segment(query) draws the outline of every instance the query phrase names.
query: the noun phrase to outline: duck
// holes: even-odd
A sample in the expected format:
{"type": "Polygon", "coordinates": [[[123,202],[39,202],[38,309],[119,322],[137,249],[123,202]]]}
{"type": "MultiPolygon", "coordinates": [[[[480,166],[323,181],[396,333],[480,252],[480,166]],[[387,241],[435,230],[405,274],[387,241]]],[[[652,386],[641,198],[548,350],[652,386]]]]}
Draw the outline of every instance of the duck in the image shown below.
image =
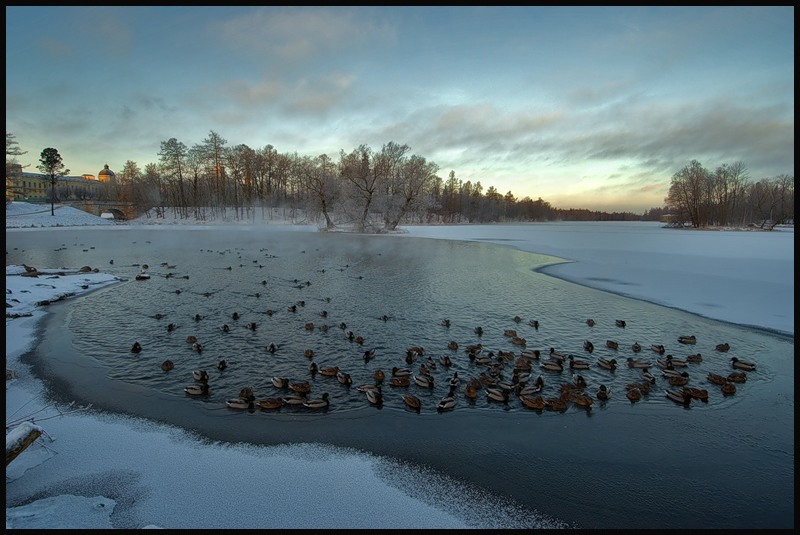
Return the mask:
{"type": "Polygon", "coordinates": [[[329,394],[326,392],[322,394],[321,398],[315,399],[306,400],[302,405],[308,408],[317,409],[328,408],[330,404],[329,399],[329,394]]]}
{"type": "Polygon", "coordinates": [[[509,393],[506,389],[487,387],[486,389],[487,399],[490,401],[496,401],[500,402],[507,403],[509,399],[509,393]]]}
{"type": "Polygon", "coordinates": [[[218,370],[222,371],[226,369],[228,365],[226,360],[224,359],[223,359],[219,361],[217,365],[218,370]]]}
{"type": "Polygon", "coordinates": [[[337,375],[339,371],[339,366],[329,366],[325,367],[318,368],[318,372],[322,375],[328,377],[332,377],[337,375]]]}
{"type": "Polygon", "coordinates": [[[265,398],[257,401],[259,408],[263,410],[271,410],[278,409],[284,405],[283,399],[279,398],[265,398]]]}
{"type": "Polygon", "coordinates": [[[298,393],[296,394],[288,395],[282,398],[284,403],[284,404],[297,406],[298,405],[303,405],[306,401],[308,399],[306,393],[298,393]]]}
{"type": "Polygon", "coordinates": [[[481,356],[476,356],[474,359],[474,363],[478,365],[487,365],[492,363],[494,359],[493,358],[493,354],[492,356],[491,351],[489,355],[481,356]]]}
{"type": "Polygon", "coordinates": [[[692,399],[692,397],[683,391],[667,390],[665,392],[666,397],[677,403],[684,405],[689,405],[692,399]]]}
{"type": "Polygon", "coordinates": [[[255,331],[257,328],[257,323],[255,322],[251,322],[247,324],[247,328],[250,330],[255,331]]]}
{"type": "Polygon", "coordinates": [[[448,395],[441,399],[437,406],[437,411],[442,412],[449,411],[454,409],[456,404],[456,399],[453,394],[452,388],[448,395]]]}
{"type": "Polygon", "coordinates": [[[376,390],[382,387],[381,386],[381,385],[377,383],[366,383],[356,387],[356,389],[360,392],[365,393],[369,390],[376,390]]]}
{"type": "Polygon", "coordinates": [[[643,369],[642,372],[642,377],[647,383],[651,384],[655,384],[656,380],[656,377],[647,369],[643,369]]]}
{"type": "Polygon", "coordinates": [[[185,393],[193,396],[206,395],[210,395],[210,387],[207,382],[204,382],[200,384],[191,385],[184,388],[185,393]]]}
{"type": "Polygon", "coordinates": [[[381,405],[383,402],[383,396],[382,391],[380,387],[376,389],[372,390],[367,390],[365,393],[367,399],[370,404],[375,405],[381,405]]]}
{"type": "Polygon", "coordinates": [[[304,324],[304,328],[309,331],[313,331],[315,328],[315,324],[312,322],[307,322],[304,324]]]}
{"type": "Polygon", "coordinates": [[[640,389],[636,387],[627,390],[626,397],[632,402],[640,401],[642,397],[642,393],[640,389]]]}
{"type": "Polygon", "coordinates": [[[449,380],[448,382],[450,387],[453,388],[457,388],[460,384],[460,379],[456,370],[453,375],[449,380]]]}
{"type": "Polygon", "coordinates": [[[193,335],[189,335],[186,339],[186,343],[191,345],[192,344],[196,343],[198,341],[197,337],[193,335]]]}
{"type": "Polygon", "coordinates": [[[405,405],[409,408],[419,413],[421,409],[421,400],[416,396],[409,394],[404,394],[402,397],[405,405]]]}
{"type": "Polygon", "coordinates": [[[519,398],[522,404],[526,407],[535,410],[540,411],[544,409],[545,405],[545,401],[541,395],[520,395],[519,398]]]}
{"type": "Polygon", "coordinates": [[[521,337],[512,337],[512,343],[516,345],[523,346],[527,345],[527,341],[525,338],[521,337]]]}
{"type": "Polygon", "coordinates": [[[342,371],[340,370],[337,374],[336,376],[339,383],[348,386],[352,385],[352,378],[350,374],[342,371]]]}
{"type": "Polygon", "coordinates": [[[568,398],[571,402],[577,406],[588,410],[593,406],[594,400],[588,395],[576,392],[572,392],[568,398]]]}
{"type": "Polygon", "coordinates": [[[245,387],[240,390],[239,397],[240,398],[250,401],[253,401],[255,398],[252,388],[248,387],[245,387]]]}
{"type": "Polygon", "coordinates": [[[514,369],[523,372],[528,372],[532,369],[532,365],[530,360],[521,355],[515,362],[514,369]]]}
{"type": "Polygon", "coordinates": [[[729,395],[735,394],[736,390],[736,388],[735,384],[728,382],[726,382],[721,385],[721,389],[724,395],[728,396],[729,395]]]}
{"type": "Polygon", "coordinates": [[[409,376],[413,373],[411,369],[409,368],[405,368],[393,367],[392,370],[392,376],[395,377],[400,377],[409,376]]]}
{"type": "Polygon", "coordinates": [[[227,406],[232,409],[241,410],[246,409],[251,410],[255,408],[254,400],[239,397],[241,398],[232,398],[227,400],[226,403],[227,406]]]}
{"type": "Polygon", "coordinates": [[[585,378],[582,376],[578,374],[573,374],[573,385],[578,388],[581,389],[586,388],[587,384],[585,378]]]}
{"type": "Polygon", "coordinates": [[[696,336],[694,335],[683,335],[678,337],[678,342],[682,344],[696,344],[696,336]]]}
{"type": "Polygon", "coordinates": [[[240,318],[240,314],[239,313],[234,311],[231,316],[233,320],[238,320],[240,318]]]}
{"type": "Polygon", "coordinates": [[[169,323],[166,328],[168,332],[173,332],[177,327],[178,326],[174,323],[169,323]]]}
{"type": "Polygon", "coordinates": [[[467,383],[464,391],[465,397],[473,400],[477,399],[478,391],[480,387],[480,381],[477,386],[474,382],[471,381],[467,383]]]}
{"type": "Polygon", "coordinates": [[[318,366],[315,362],[311,362],[308,367],[308,371],[314,376],[318,371],[318,366]]]}
{"type": "Polygon", "coordinates": [[[168,359],[163,362],[162,361],[161,367],[163,371],[169,371],[173,369],[174,369],[174,362],[168,359]]]}
{"type": "Polygon", "coordinates": [[[540,360],[540,356],[541,354],[540,350],[536,349],[533,350],[527,349],[521,351],[520,358],[524,358],[526,361],[535,360],[540,360]]]}
{"type": "Polygon", "coordinates": [[[367,363],[376,356],[376,349],[374,348],[363,352],[363,356],[364,362],[367,363]]]}
{"type": "Polygon", "coordinates": [[[204,347],[203,345],[198,342],[196,342],[192,344],[192,349],[197,352],[200,353],[203,351],[204,347]]]}
{"type": "Polygon", "coordinates": [[[555,398],[548,398],[544,400],[545,408],[552,411],[563,412],[567,410],[568,406],[566,400],[568,394],[562,393],[561,397],[555,398]]]}
{"type": "Polygon", "coordinates": [[[301,381],[299,382],[288,382],[288,388],[292,391],[296,393],[301,393],[305,394],[310,392],[312,387],[310,382],[306,381],[301,381]]]}
{"type": "Polygon", "coordinates": [[[435,382],[433,376],[427,375],[414,375],[414,382],[419,386],[424,388],[428,388],[432,389],[435,382]]]}
{"type": "Polygon", "coordinates": [[[517,331],[513,329],[505,329],[504,331],[504,335],[508,337],[516,337],[517,335],[517,331]]]}
{"type": "Polygon", "coordinates": [[[363,345],[365,341],[364,337],[359,335],[360,336],[356,336],[354,340],[356,344],[361,345],[363,345]]]}
{"type": "Polygon", "coordinates": [[[721,343],[716,345],[715,348],[716,350],[721,352],[725,352],[729,351],[730,347],[730,346],[727,342],[725,343],[721,343]]]}
{"type": "Polygon", "coordinates": [[[680,372],[676,370],[667,368],[662,370],[662,376],[669,378],[674,377],[687,378],[687,380],[689,376],[688,372],[680,372]]]}
{"type": "Polygon", "coordinates": [[[667,376],[668,383],[673,386],[683,386],[687,384],[689,380],[688,376],[667,376]]]}
{"type": "Polygon", "coordinates": [[[482,336],[483,332],[483,328],[480,326],[478,326],[473,329],[473,331],[474,333],[479,336],[482,336]]]}
{"type": "Polygon", "coordinates": [[[451,358],[447,355],[441,355],[439,359],[440,364],[441,364],[446,367],[449,367],[453,365],[451,358]]]}
{"type": "Polygon", "coordinates": [[[702,362],[702,357],[701,353],[695,353],[697,354],[692,354],[687,356],[686,359],[687,362],[695,363],[699,363],[702,362]]]}
{"type": "Polygon", "coordinates": [[[586,319],[586,324],[591,327],[593,327],[595,324],[596,323],[594,319],[588,318],[590,319],[586,319]]]}
{"type": "Polygon", "coordinates": [[[384,370],[378,369],[373,373],[373,377],[376,382],[376,383],[380,383],[384,381],[385,377],[385,372],[382,371],[384,370]]]}
{"type": "Polygon", "coordinates": [[[733,372],[728,375],[727,378],[728,381],[734,383],[744,383],[747,379],[747,374],[743,371],[739,371],[737,372],[733,372]]]}
{"type": "Polygon", "coordinates": [[[137,341],[132,345],[131,352],[136,353],[138,353],[142,351],[142,347],[140,343],[137,341]]]}
{"type": "Polygon", "coordinates": [[[560,362],[552,361],[547,361],[542,363],[541,364],[541,368],[548,371],[559,372],[563,372],[563,366],[560,362]]]}
{"type": "Polygon", "coordinates": [[[593,352],[594,348],[593,344],[590,340],[585,340],[583,343],[583,348],[588,352],[593,352]]]}
{"type": "Polygon", "coordinates": [[[635,368],[646,369],[652,367],[651,363],[644,361],[640,361],[630,357],[627,358],[628,368],[635,368]]]}
{"type": "Polygon", "coordinates": [[[539,321],[537,320],[531,319],[533,320],[529,320],[528,324],[536,330],[538,330],[539,326],[539,321]]]}
{"type": "Polygon", "coordinates": [[[447,344],[448,349],[453,350],[458,350],[459,346],[457,342],[452,340],[447,344]]]}
{"type": "Polygon", "coordinates": [[[549,350],[549,355],[550,359],[554,360],[563,361],[567,359],[567,355],[562,353],[556,352],[556,351],[552,346],[549,350]]]}
{"type": "Polygon", "coordinates": [[[194,379],[201,382],[206,382],[209,380],[209,376],[206,370],[194,370],[192,373],[194,379]]]}
{"type": "Polygon", "coordinates": [[[726,378],[720,375],[713,373],[709,372],[707,376],[707,380],[712,383],[718,385],[723,385],[728,382],[726,378]]]}
{"type": "Polygon", "coordinates": [[[624,320],[615,320],[615,324],[617,327],[624,328],[626,327],[626,321],[624,320]]]}
{"type": "Polygon", "coordinates": [[[287,388],[289,385],[289,379],[285,377],[273,376],[271,380],[273,385],[277,388],[287,388]]]}
{"type": "Polygon", "coordinates": [[[410,382],[410,376],[395,376],[390,379],[389,385],[395,387],[405,387],[409,386],[410,382]]]}
{"type": "Polygon", "coordinates": [[[307,358],[311,359],[313,358],[315,354],[313,350],[309,348],[304,350],[304,356],[307,358]]]}
{"type": "Polygon", "coordinates": [[[687,367],[688,365],[687,361],[685,360],[676,358],[670,354],[668,354],[665,358],[667,362],[671,364],[674,367],[687,367]]]}
{"type": "Polygon", "coordinates": [[[585,370],[590,368],[590,362],[583,360],[575,359],[573,355],[569,355],[570,368],[573,369],[585,370]]]}
{"type": "Polygon", "coordinates": [[[642,346],[637,342],[634,342],[634,344],[632,344],[631,348],[633,352],[639,352],[642,350],[642,346]]]}
{"type": "Polygon", "coordinates": [[[660,344],[653,344],[652,343],[651,348],[654,352],[661,354],[665,353],[665,349],[664,345],[660,344]]]}
{"type": "Polygon", "coordinates": [[[708,401],[708,392],[706,389],[702,389],[694,387],[690,387],[684,386],[682,390],[686,394],[687,394],[693,399],[697,399],[703,401],[708,401]]]}
{"type": "Polygon", "coordinates": [[[223,324],[221,328],[222,331],[227,333],[228,332],[230,331],[230,328],[228,324],[223,324]]]}
{"type": "Polygon", "coordinates": [[[607,348],[616,350],[619,346],[618,342],[613,340],[606,340],[606,346],[607,348]]]}
{"type": "Polygon", "coordinates": [[[451,327],[451,323],[449,319],[442,319],[441,321],[441,325],[447,328],[451,327]]]}
{"type": "Polygon", "coordinates": [[[598,358],[597,364],[601,368],[610,371],[615,371],[617,367],[617,363],[616,359],[612,359],[608,360],[603,358],[598,358]]]}
{"type": "Polygon", "coordinates": [[[748,371],[755,371],[756,367],[755,363],[743,360],[736,357],[731,357],[730,361],[733,368],[748,371]]]}
{"type": "Polygon", "coordinates": [[[275,343],[271,343],[266,347],[267,351],[274,354],[278,349],[277,345],[275,343]]]}
{"type": "Polygon", "coordinates": [[[598,389],[596,393],[596,399],[603,401],[607,401],[611,396],[611,390],[607,388],[605,384],[601,384],[598,389]]]}

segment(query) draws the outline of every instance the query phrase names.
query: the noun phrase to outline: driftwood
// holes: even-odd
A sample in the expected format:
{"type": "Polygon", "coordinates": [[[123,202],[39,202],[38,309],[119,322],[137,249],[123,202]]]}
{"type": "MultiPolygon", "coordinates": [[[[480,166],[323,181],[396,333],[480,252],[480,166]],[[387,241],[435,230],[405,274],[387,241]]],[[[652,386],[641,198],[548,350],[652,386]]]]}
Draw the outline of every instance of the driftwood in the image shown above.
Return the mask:
{"type": "Polygon", "coordinates": [[[23,439],[10,448],[7,447],[6,452],[6,466],[7,466],[31,444],[41,436],[42,430],[38,426],[30,425],[23,439]]]}

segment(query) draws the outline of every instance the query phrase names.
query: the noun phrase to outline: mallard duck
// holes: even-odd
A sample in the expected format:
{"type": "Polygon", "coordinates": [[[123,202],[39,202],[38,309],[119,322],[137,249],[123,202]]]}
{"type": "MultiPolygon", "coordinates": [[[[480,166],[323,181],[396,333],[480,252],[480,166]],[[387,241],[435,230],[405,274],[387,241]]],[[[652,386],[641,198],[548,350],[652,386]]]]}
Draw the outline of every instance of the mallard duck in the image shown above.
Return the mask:
{"type": "Polygon", "coordinates": [[[277,345],[275,343],[271,343],[266,347],[267,351],[274,354],[278,349],[277,345]]]}
{"type": "Polygon", "coordinates": [[[509,399],[509,391],[499,388],[495,388],[487,387],[486,389],[487,399],[490,401],[496,401],[506,403],[509,399]]]}
{"type": "Polygon", "coordinates": [[[718,385],[723,385],[727,382],[726,378],[720,375],[713,373],[709,372],[707,376],[707,380],[712,383],[718,385]]]}
{"type": "Polygon", "coordinates": [[[569,394],[562,393],[561,397],[555,398],[548,398],[544,400],[545,408],[552,411],[563,412],[567,410],[568,406],[566,400],[569,394]]]}
{"type": "Polygon", "coordinates": [[[312,376],[316,375],[317,372],[318,374],[318,366],[315,362],[311,362],[308,367],[308,371],[312,374],[312,376]]]}
{"type": "Polygon", "coordinates": [[[746,382],[747,378],[746,372],[742,371],[733,372],[728,375],[727,378],[728,381],[734,383],[742,383],[746,382]]]}
{"type": "Polygon", "coordinates": [[[409,368],[405,368],[393,367],[392,370],[392,376],[395,377],[400,377],[409,376],[413,373],[411,369],[409,368]]]}
{"type": "Polygon", "coordinates": [[[483,331],[482,327],[478,326],[473,329],[473,331],[474,333],[479,336],[482,336],[483,332],[483,331]]]}
{"type": "Polygon", "coordinates": [[[142,351],[142,347],[140,343],[137,341],[132,345],[131,350],[131,352],[134,353],[138,353],[142,351]]]}
{"type": "Polygon", "coordinates": [[[586,409],[590,409],[594,403],[593,398],[583,393],[572,392],[569,397],[569,401],[579,407],[586,409]]]}
{"type": "Polygon", "coordinates": [[[189,335],[186,339],[186,343],[191,345],[192,344],[196,343],[198,341],[197,337],[193,335],[189,335]]]}
{"type": "Polygon", "coordinates": [[[453,410],[456,404],[456,399],[453,394],[452,388],[448,395],[441,399],[437,406],[437,412],[443,412],[453,410]]]}
{"type": "Polygon", "coordinates": [[[580,389],[586,388],[587,384],[585,378],[582,376],[578,374],[573,374],[573,381],[572,381],[574,386],[580,389]]]}
{"type": "Polygon", "coordinates": [[[318,372],[322,375],[328,377],[332,377],[337,375],[339,371],[339,367],[337,366],[330,366],[328,367],[322,367],[318,369],[318,372]]]}
{"type": "Polygon", "coordinates": [[[255,398],[252,388],[248,387],[245,387],[240,390],[239,397],[240,398],[250,401],[253,401],[255,398]]]}
{"type": "Polygon", "coordinates": [[[617,327],[624,328],[626,327],[626,321],[624,320],[615,320],[615,324],[617,327]]]}
{"type": "Polygon", "coordinates": [[[563,372],[563,366],[560,362],[554,361],[547,361],[541,363],[541,368],[548,371],[559,372],[563,372]]]}
{"type": "Polygon", "coordinates": [[[538,330],[539,326],[539,324],[538,320],[532,320],[534,319],[530,320],[529,320],[528,324],[536,330],[538,330]]]}
{"type": "Polygon", "coordinates": [[[447,328],[451,327],[451,323],[449,319],[444,319],[441,321],[441,325],[447,328]]]}
{"type": "Polygon", "coordinates": [[[540,360],[540,350],[537,349],[533,350],[526,349],[521,351],[520,358],[524,358],[528,361],[533,360],[540,360]]]}
{"type": "Polygon", "coordinates": [[[532,368],[531,361],[521,355],[515,362],[514,369],[523,372],[529,372],[532,368]]]}
{"type": "Polygon", "coordinates": [[[228,365],[226,360],[224,359],[223,359],[219,361],[217,365],[218,370],[222,371],[222,370],[226,369],[228,365]]]}
{"type": "Polygon", "coordinates": [[[173,332],[177,327],[178,326],[174,323],[169,323],[166,328],[168,332],[173,332]]]}
{"type": "Polygon", "coordinates": [[[545,406],[545,401],[541,395],[533,395],[521,394],[519,398],[522,404],[527,408],[539,411],[543,410],[545,406]]]}
{"type": "Polygon", "coordinates": [[[342,371],[340,370],[337,374],[336,376],[339,383],[348,386],[352,385],[352,379],[350,374],[342,371]]]}
{"type": "Polygon", "coordinates": [[[355,337],[354,342],[359,345],[363,345],[365,341],[364,337],[359,335],[355,337]]]}
{"type": "Polygon", "coordinates": [[[696,336],[694,335],[684,335],[678,337],[678,342],[682,344],[696,344],[696,336]]]}
{"type": "Polygon", "coordinates": [[[665,390],[666,397],[677,403],[684,405],[689,405],[691,401],[692,397],[683,391],[665,390]]]}
{"type": "Polygon", "coordinates": [[[632,402],[640,401],[642,397],[642,393],[640,389],[636,387],[627,390],[626,397],[632,402]]]}
{"type": "Polygon", "coordinates": [[[205,382],[209,381],[209,376],[207,372],[204,370],[194,370],[192,373],[194,379],[198,381],[205,382]]]}
{"type": "Polygon", "coordinates": [[[191,385],[184,388],[185,393],[193,396],[206,395],[210,395],[210,385],[206,382],[199,384],[191,385]]]}
{"type": "Polygon", "coordinates": [[[298,393],[296,394],[288,395],[282,398],[284,403],[284,404],[297,406],[298,405],[303,405],[306,401],[308,399],[306,393],[298,393]]]}
{"type": "Polygon", "coordinates": [[[721,343],[716,345],[715,348],[716,350],[721,352],[725,352],[729,351],[730,347],[730,346],[727,342],[725,343],[721,343]]]}
{"type": "Polygon", "coordinates": [[[293,313],[295,313],[297,310],[297,306],[295,305],[291,305],[287,307],[287,311],[293,313]]]}
{"type": "Polygon", "coordinates": [[[683,371],[683,372],[678,371],[674,369],[667,368],[662,370],[662,375],[668,378],[673,377],[688,378],[689,376],[688,372],[683,371]]]}
{"type": "Polygon", "coordinates": [[[372,390],[367,390],[365,393],[367,399],[370,404],[375,405],[379,405],[383,403],[383,395],[380,387],[372,390]]]}
{"type": "Polygon", "coordinates": [[[653,344],[652,343],[651,348],[655,353],[661,354],[665,353],[665,346],[661,344],[653,344]]]}
{"type": "Polygon", "coordinates": [[[251,410],[255,408],[254,400],[242,398],[233,398],[226,400],[226,404],[229,408],[239,410],[247,409],[251,410]]]}
{"type": "Polygon", "coordinates": [[[360,392],[365,393],[369,390],[376,390],[382,387],[377,383],[366,383],[356,387],[356,389],[360,392]]]}
{"type": "Polygon", "coordinates": [[[513,329],[505,329],[504,331],[504,335],[508,337],[516,337],[517,335],[517,331],[513,329]]]}
{"type": "Polygon", "coordinates": [[[449,386],[452,388],[457,388],[460,384],[460,379],[456,370],[453,375],[449,380],[449,386]]]}
{"type": "Polygon", "coordinates": [[[567,359],[567,355],[562,353],[556,352],[556,351],[552,346],[549,350],[549,355],[550,359],[554,360],[563,361],[567,359]]]}
{"type": "Polygon", "coordinates": [[[389,385],[395,387],[405,387],[409,386],[410,382],[410,376],[395,376],[390,379],[389,385]]]}
{"type": "Polygon", "coordinates": [[[606,346],[607,348],[617,350],[619,346],[618,342],[617,342],[613,340],[606,340],[606,346]]]}
{"type": "Polygon", "coordinates": [[[373,373],[373,377],[376,382],[379,383],[383,382],[385,378],[385,373],[380,368],[373,373]]]}
{"type": "Polygon", "coordinates": [[[312,387],[310,382],[306,381],[302,381],[300,382],[288,382],[287,387],[292,391],[296,393],[309,393],[312,387]]]}
{"type": "Polygon", "coordinates": [[[656,380],[656,377],[647,369],[643,369],[641,373],[643,379],[649,384],[655,384],[656,380]]]}
{"type": "Polygon", "coordinates": [[[603,358],[598,358],[597,363],[600,368],[610,371],[615,371],[617,367],[617,363],[616,359],[612,359],[608,360],[603,358]]]}
{"type": "Polygon", "coordinates": [[[315,399],[306,400],[302,405],[308,408],[317,409],[328,408],[330,404],[329,401],[329,395],[327,392],[322,394],[321,398],[315,399]]]}
{"type": "Polygon", "coordinates": [[[701,389],[694,387],[690,387],[684,386],[682,391],[692,397],[693,399],[697,399],[703,401],[708,401],[708,391],[705,389],[701,389]]]}
{"type": "Polygon", "coordinates": [[[683,386],[687,384],[689,380],[688,376],[668,376],[667,379],[669,384],[673,386],[683,386]]]}
{"type": "Polygon", "coordinates": [[[494,359],[492,355],[490,354],[491,355],[477,356],[474,359],[474,363],[477,365],[487,365],[492,363],[494,359]]]}
{"type": "Polygon", "coordinates": [[[433,376],[427,375],[414,375],[414,382],[419,386],[424,388],[428,388],[432,389],[434,386],[434,380],[433,376]]]}
{"type": "Polygon", "coordinates": [[[311,359],[313,358],[315,354],[313,350],[309,348],[304,350],[304,356],[307,358],[311,359]]]}
{"type": "Polygon", "coordinates": [[[735,384],[728,382],[726,382],[721,385],[721,389],[724,395],[728,396],[736,393],[736,388],[735,384]]]}
{"type": "Polygon", "coordinates": [[[592,342],[586,339],[583,343],[583,348],[588,352],[593,352],[594,347],[592,342]]]}
{"type": "Polygon", "coordinates": [[[475,359],[473,358],[483,352],[483,346],[479,343],[480,344],[468,345],[464,350],[464,352],[467,353],[470,359],[475,359]]]}
{"type": "Polygon", "coordinates": [[[231,315],[231,316],[233,320],[237,320],[240,318],[240,314],[238,312],[234,311],[231,315]]]}
{"type": "Polygon", "coordinates": [[[250,330],[255,331],[257,328],[257,323],[255,322],[250,322],[247,324],[247,328],[250,330]]]}
{"type": "Polygon", "coordinates": [[[271,380],[273,385],[277,388],[287,388],[289,385],[289,379],[285,377],[273,376],[271,380]]]}
{"type": "Polygon", "coordinates": [[[756,368],[756,364],[748,361],[742,360],[736,357],[731,357],[730,361],[733,368],[748,371],[754,371],[756,368]]]}
{"type": "Polygon", "coordinates": [[[374,348],[369,350],[364,351],[363,356],[365,364],[375,357],[376,353],[376,349],[374,348]]]}
{"type": "Polygon", "coordinates": [[[603,401],[607,401],[611,396],[611,390],[606,387],[606,386],[601,384],[598,389],[596,393],[596,399],[603,401]]]}
{"type": "Polygon", "coordinates": [[[521,337],[513,337],[512,339],[512,343],[516,345],[524,346],[527,344],[527,340],[525,338],[521,337]]]}
{"type": "Polygon", "coordinates": [[[699,352],[695,354],[689,355],[686,357],[686,361],[689,362],[694,363],[698,363],[702,362],[702,356],[699,352]]]}
{"type": "Polygon", "coordinates": [[[315,326],[313,322],[307,322],[304,324],[304,328],[309,331],[313,331],[315,328],[315,326]]]}
{"type": "Polygon", "coordinates": [[[637,360],[631,357],[627,357],[627,363],[629,368],[635,368],[646,369],[651,367],[653,365],[649,362],[637,360]]]}
{"type": "Polygon", "coordinates": [[[257,401],[259,408],[263,410],[271,410],[278,409],[284,405],[283,399],[279,398],[266,398],[257,401]]]}
{"type": "Polygon", "coordinates": [[[201,343],[197,342],[196,342],[192,344],[192,349],[197,352],[200,353],[203,351],[204,347],[201,343]]]}
{"type": "Polygon", "coordinates": [[[635,344],[632,344],[631,348],[633,352],[639,352],[642,350],[642,346],[637,342],[633,343],[635,344]]]}
{"type": "Polygon", "coordinates": [[[674,367],[687,367],[688,365],[686,360],[676,358],[670,354],[666,354],[665,360],[674,367]]]}
{"type": "Polygon", "coordinates": [[[221,330],[224,332],[229,332],[230,330],[230,328],[228,324],[224,324],[221,326],[221,330]]]}
{"type": "Polygon", "coordinates": [[[452,366],[452,362],[451,358],[447,355],[441,355],[439,359],[440,364],[441,364],[446,367],[448,367],[452,366]]]}
{"type": "Polygon", "coordinates": [[[405,405],[409,408],[416,411],[416,412],[420,412],[421,408],[421,400],[417,397],[413,395],[409,394],[404,394],[402,397],[405,405]]]}
{"type": "Polygon", "coordinates": [[[458,350],[459,347],[457,342],[451,340],[447,345],[448,349],[453,350],[458,350]]]}
{"type": "Polygon", "coordinates": [[[590,318],[588,319],[586,319],[586,324],[591,327],[595,325],[596,321],[590,318]]]}
{"type": "Polygon", "coordinates": [[[573,355],[569,355],[568,359],[570,364],[569,365],[571,369],[581,369],[585,370],[590,368],[590,362],[583,360],[575,359],[573,355]]]}
{"type": "Polygon", "coordinates": [[[164,361],[163,361],[161,365],[162,370],[165,371],[169,371],[173,369],[174,369],[174,362],[168,359],[164,361]]]}

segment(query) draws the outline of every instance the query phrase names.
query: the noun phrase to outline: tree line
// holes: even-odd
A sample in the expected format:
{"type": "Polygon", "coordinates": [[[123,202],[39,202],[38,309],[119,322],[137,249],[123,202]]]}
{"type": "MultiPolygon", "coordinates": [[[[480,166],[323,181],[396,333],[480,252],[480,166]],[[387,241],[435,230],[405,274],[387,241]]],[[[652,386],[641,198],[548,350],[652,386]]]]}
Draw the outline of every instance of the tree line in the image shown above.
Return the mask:
{"type": "MultiPolygon", "coordinates": [[[[128,160],[117,175],[117,181],[102,193],[107,199],[132,203],[143,213],[155,210],[157,218],[169,207],[181,218],[215,219],[231,217],[244,220],[269,217],[269,209],[277,206],[302,211],[315,221],[324,221],[327,230],[343,224],[362,232],[393,231],[400,223],[481,223],[527,221],[660,220],[669,215],[673,223],[698,227],[742,223],[793,220],[793,178],[786,175],[749,184],[744,164],[722,165],[712,174],[695,161],[674,175],[665,206],[653,208],[640,215],[627,212],[603,212],[581,209],[557,209],[544,199],[516,198],[511,191],[501,195],[492,185],[485,190],[480,182],[462,181],[452,169],[445,180],[439,176],[439,166],[411,152],[409,146],[391,141],[377,150],[363,144],[349,152],[340,149],[337,161],[325,155],[314,157],[278,152],[271,144],[257,150],[243,144],[233,146],[212,130],[206,139],[190,147],[173,137],[160,143],[158,163],[149,163],[141,170],[136,162],[128,160]],[[780,178],[784,202],[776,203],[775,183],[780,178]]],[[[39,169],[53,178],[53,198],[57,172],[50,166],[54,159],[61,164],[57,151],[49,147],[42,152],[39,169]]],[[[20,154],[14,135],[7,133],[7,157],[20,154]]]]}

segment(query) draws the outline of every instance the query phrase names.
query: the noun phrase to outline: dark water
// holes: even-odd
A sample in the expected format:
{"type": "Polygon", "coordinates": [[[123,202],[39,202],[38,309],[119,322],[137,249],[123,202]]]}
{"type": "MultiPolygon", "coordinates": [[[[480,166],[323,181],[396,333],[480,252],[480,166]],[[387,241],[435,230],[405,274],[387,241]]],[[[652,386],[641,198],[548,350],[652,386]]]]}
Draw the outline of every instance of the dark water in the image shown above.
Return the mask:
{"type": "MultiPolygon", "coordinates": [[[[60,396],[94,402],[94,406],[170,422],[214,440],[246,441],[263,444],[317,442],[352,447],[429,467],[534,510],[588,528],[785,528],[794,526],[793,340],[570,284],[534,271],[558,259],[483,243],[282,231],[105,229],[95,230],[7,233],[7,265],[24,263],[45,267],[90,265],[128,280],[58,307],[37,352],[37,364],[60,396]],[[580,370],[592,395],[601,383],[612,389],[612,398],[587,410],[572,405],[565,413],[527,410],[514,395],[507,404],[488,401],[483,390],[473,403],[463,395],[464,381],[488,369],[467,358],[464,347],[481,342],[485,352],[521,351],[503,331],[515,328],[529,349],[555,349],[593,363],[591,370],[580,370]],[[666,381],[655,366],[658,382],[648,396],[633,404],[624,395],[626,384],[640,380],[639,371],[623,365],[628,356],[656,362],[650,344],[662,344],[677,358],[700,352],[703,362],[689,365],[690,385],[709,390],[709,400],[680,407],[665,397],[666,381]],[[289,392],[272,386],[273,376],[312,382],[312,399],[327,391],[332,405],[323,412],[285,406],[277,412],[231,410],[224,403],[248,385],[259,398],[284,396],[289,392]],[[436,364],[433,388],[384,386],[383,407],[372,407],[356,386],[373,382],[373,371],[409,366],[416,374],[430,356],[436,364]],[[728,376],[731,355],[758,362],[758,370],[728,398],[705,379],[709,372],[728,376]],[[440,414],[435,410],[454,371],[462,378],[455,411],[440,414]],[[196,369],[208,370],[212,392],[207,398],[189,398],[184,393],[196,369]],[[311,361],[321,367],[337,366],[352,377],[351,387],[307,370],[311,361]],[[403,407],[403,393],[418,395],[424,404],[419,415],[403,407]],[[613,374],[593,365],[597,358],[615,358],[621,365],[613,374]],[[405,349],[422,346],[426,354],[409,365],[405,349]],[[149,264],[150,280],[134,280],[141,264],[149,264]],[[678,335],[696,334],[696,346],[678,344],[678,335]],[[205,349],[198,353],[185,340],[195,335],[205,349]],[[447,370],[438,362],[441,355],[450,355],[454,365],[447,370]],[[346,338],[346,330],[364,338],[363,346],[346,338]],[[732,345],[729,354],[714,351],[721,341],[732,345]],[[582,349],[587,338],[596,346],[591,355],[582,349]],[[604,347],[608,339],[620,342],[617,351],[604,347]],[[639,355],[630,350],[635,340],[645,348],[639,355]],[[176,366],[169,372],[160,369],[167,358],[176,366]],[[375,357],[365,363],[364,351],[375,348],[375,357]],[[141,354],[130,353],[135,340],[143,346],[141,354]],[[221,358],[229,364],[223,372],[215,367],[221,358]],[[616,327],[615,319],[626,319],[626,328],[616,327]],[[447,349],[450,341],[458,342],[459,350],[447,349]]],[[[535,362],[533,374],[545,377],[545,397],[556,397],[573,372],[543,372],[535,362]]],[[[504,378],[510,379],[513,360],[504,366],[504,378]]]]}

